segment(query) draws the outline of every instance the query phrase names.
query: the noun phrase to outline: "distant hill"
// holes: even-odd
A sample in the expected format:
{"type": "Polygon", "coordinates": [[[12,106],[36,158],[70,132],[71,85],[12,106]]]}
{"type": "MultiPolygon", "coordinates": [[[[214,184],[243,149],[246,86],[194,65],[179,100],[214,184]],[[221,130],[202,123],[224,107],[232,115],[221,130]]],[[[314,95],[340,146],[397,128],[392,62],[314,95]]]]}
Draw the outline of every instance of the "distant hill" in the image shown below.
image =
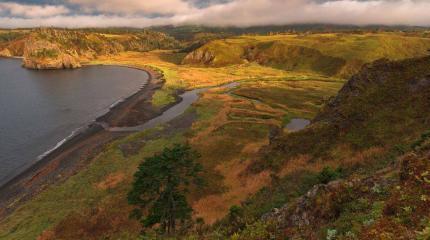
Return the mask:
{"type": "MultiPolygon", "coordinates": [[[[172,25],[152,27],[148,28],[154,31],[162,32],[174,37],[179,40],[183,40],[188,41],[193,40],[195,35],[204,33],[213,34],[217,34],[225,36],[237,36],[246,34],[263,35],[267,35],[273,33],[303,33],[307,32],[320,33],[345,32],[350,32],[362,33],[367,32],[390,31],[421,32],[429,29],[424,27],[402,26],[393,26],[373,25],[365,26],[347,25],[325,24],[293,24],[289,25],[270,25],[246,27],[213,27],[193,25],[177,26],[172,26],[172,25]]],[[[132,31],[137,29],[129,29],[132,31]]]]}
{"type": "Polygon", "coordinates": [[[420,56],[425,56],[430,48],[430,38],[418,36],[412,36],[402,33],[368,33],[364,34],[342,33],[329,33],[325,34],[291,34],[267,36],[245,36],[211,41],[187,55],[182,63],[186,64],[215,67],[252,62],[256,62],[263,65],[286,70],[295,71],[311,72],[329,76],[348,77],[354,74],[365,64],[384,57],[390,59],[395,60],[420,56]]]}

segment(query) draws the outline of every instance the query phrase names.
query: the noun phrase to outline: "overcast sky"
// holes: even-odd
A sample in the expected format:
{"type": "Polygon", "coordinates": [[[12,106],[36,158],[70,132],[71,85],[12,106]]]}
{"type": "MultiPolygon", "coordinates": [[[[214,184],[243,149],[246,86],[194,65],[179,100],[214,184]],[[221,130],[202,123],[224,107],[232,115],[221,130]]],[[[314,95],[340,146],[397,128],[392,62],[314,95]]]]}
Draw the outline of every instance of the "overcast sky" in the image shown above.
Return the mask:
{"type": "Polygon", "coordinates": [[[194,24],[199,24],[211,26],[252,26],[274,24],[319,23],[369,25],[367,24],[401,25],[430,26],[430,0],[0,0],[0,27],[6,28],[47,26],[68,27],[100,27],[115,26],[142,27],[171,24],[175,25],[194,24]]]}

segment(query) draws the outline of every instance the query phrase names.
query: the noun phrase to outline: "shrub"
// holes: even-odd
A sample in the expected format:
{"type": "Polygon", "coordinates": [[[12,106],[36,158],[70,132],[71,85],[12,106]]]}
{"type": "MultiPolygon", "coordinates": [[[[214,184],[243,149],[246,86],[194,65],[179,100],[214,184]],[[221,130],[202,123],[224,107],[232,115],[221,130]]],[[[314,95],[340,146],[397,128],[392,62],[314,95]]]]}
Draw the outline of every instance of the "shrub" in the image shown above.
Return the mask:
{"type": "Polygon", "coordinates": [[[343,177],[343,169],[341,168],[340,167],[334,170],[330,167],[326,167],[319,173],[318,177],[317,177],[320,183],[326,184],[330,182],[340,178],[343,177]]]}

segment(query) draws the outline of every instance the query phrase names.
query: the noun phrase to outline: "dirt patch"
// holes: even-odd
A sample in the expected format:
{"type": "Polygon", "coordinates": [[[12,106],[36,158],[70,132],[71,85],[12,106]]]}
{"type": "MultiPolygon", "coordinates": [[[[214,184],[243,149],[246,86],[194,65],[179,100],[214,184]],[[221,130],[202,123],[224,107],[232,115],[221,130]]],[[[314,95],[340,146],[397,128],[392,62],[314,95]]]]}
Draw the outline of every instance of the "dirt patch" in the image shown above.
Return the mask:
{"type": "Polygon", "coordinates": [[[51,230],[46,230],[36,239],[39,240],[45,240],[54,239],[55,235],[55,232],[51,230]]]}
{"type": "Polygon", "coordinates": [[[123,173],[115,173],[107,176],[105,180],[96,184],[95,187],[102,190],[105,190],[114,188],[120,183],[124,180],[125,176],[123,173]]]}

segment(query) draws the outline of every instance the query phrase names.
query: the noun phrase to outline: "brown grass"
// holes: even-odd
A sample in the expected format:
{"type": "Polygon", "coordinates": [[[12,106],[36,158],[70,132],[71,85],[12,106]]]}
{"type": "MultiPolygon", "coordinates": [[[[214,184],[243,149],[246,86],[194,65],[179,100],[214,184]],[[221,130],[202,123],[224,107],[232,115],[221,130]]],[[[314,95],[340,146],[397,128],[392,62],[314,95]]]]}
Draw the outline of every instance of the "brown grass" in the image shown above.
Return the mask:
{"type": "Polygon", "coordinates": [[[357,165],[361,165],[372,164],[375,160],[375,156],[380,155],[386,152],[386,149],[381,147],[375,147],[371,148],[361,151],[352,151],[349,147],[345,145],[341,145],[337,151],[342,152],[342,157],[338,157],[331,159],[322,159],[309,161],[312,159],[306,155],[301,155],[286,162],[286,163],[281,169],[278,176],[285,176],[298,171],[306,170],[314,172],[320,172],[323,168],[328,166],[334,168],[341,166],[347,168],[352,167],[357,165]]]}
{"type": "Polygon", "coordinates": [[[95,187],[99,189],[104,190],[115,188],[117,185],[123,181],[125,177],[124,173],[120,172],[116,173],[114,173],[107,176],[105,180],[96,184],[95,187]]]}
{"type": "MultiPolygon", "coordinates": [[[[224,177],[224,184],[228,190],[221,194],[216,194],[207,196],[195,202],[192,206],[195,211],[195,217],[202,217],[206,223],[211,224],[225,216],[228,212],[230,207],[234,205],[238,205],[248,197],[270,182],[270,172],[266,171],[255,175],[243,175],[242,173],[246,170],[250,163],[250,161],[244,161],[240,159],[236,159],[217,166],[216,168],[224,177]]],[[[256,151],[262,146],[267,143],[252,143],[246,146],[242,151],[248,154],[256,151]]]]}

